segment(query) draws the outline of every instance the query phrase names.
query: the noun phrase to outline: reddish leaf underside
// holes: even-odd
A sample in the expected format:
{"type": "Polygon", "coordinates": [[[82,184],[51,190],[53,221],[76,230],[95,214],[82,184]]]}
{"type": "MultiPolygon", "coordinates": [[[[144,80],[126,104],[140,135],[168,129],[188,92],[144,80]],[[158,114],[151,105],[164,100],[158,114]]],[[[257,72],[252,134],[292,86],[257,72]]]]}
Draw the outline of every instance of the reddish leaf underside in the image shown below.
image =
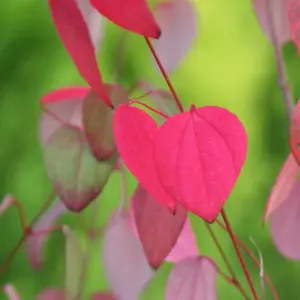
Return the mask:
{"type": "Polygon", "coordinates": [[[236,116],[225,109],[218,107],[208,107],[210,106],[197,109],[192,108],[191,111],[176,115],[170,118],[161,126],[156,135],[154,142],[154,158],[160,181],[170,196],[177,200],[183,207],[189,211],[210,222],[213,222],[221,210],[232,190],[241,170],[246,158],[247,146],[247,136],[244,127],[236,116]]]}
{"type": "Polygon", "coordinates": [[[43,112],[40,121],[39,129],[39,133],[40,139],[42,146],[46,146],[45,145],[51,136],[60,126],[65,125],[69,125],[78,126],[80,129],[82,126],[81,121],[82,117],[81,115],[83,99],[88,95],[90,89],[85,87],[73,87],[61,88],[53,91],[43,96],[40,102],[42,106],[43,112]]]}
{"type": "Polygon", "coordinates": [[[294,158],[292,154],[289,154],[282,168],[279,173],[274,186],[273,187],[269,196],[263,221],[265,222],[268,217],[269,216],[274,213],[274,212],[282,203],[288,199],[289,195],[297,180],[297,176],[300,170],[300,168],[294,158]]]}
{"type": "Polygon", "coordinates": [[[159,3],[155,8],[154,14],[157,21],[160,26],[162,32],[161,36],[158,40],[152,41],[157,54],[166,72],[174,71],[180,62],[189,51],[196,37],[197,31],[197,15],[194,7],[191,1],[187,0],[173,0],[175,1],[159,3]]]}
{"type": "Polygon", "coordinates": [[[300,51],[300,1],[298,0],[286,0],[287,9],[288,11],[289,27],[291,35],[291,38],[293,42],[296,46],[298,50],[298,54],[300,51]]]}
{"type": "Polygon", "coordinates": [[[166,300],[186,300],[190,299],[213,300],[217,300],[217,272],[216,267],[214,263],[210,258],[202,256],[198,256],[196,257],[191,257],[181,261],[176,264],[170,274],[169,277],[166,288],[166,300]]]}
{"type": "Polygon", "coordinates": [[[283,255],[288,258],[295,260],[300,260],[300,242],[299,238],[300,218],[300,204],[299,200],[300,196],[300,182],[298,179],[289,195],[285,200],[272,214],[270,218],[271,220],[271,234],[275,245],[278,251],[283,255]]]}
{"type": "MultiPolygon", "coordinates": [[[[275,29],[276,37],[279,44],[281,45],[287,42],[291,39],[291,36],[289,28],[288,13],[287,9],[286,0],[271,0],[270,3],[272,18],[272,23],[275,29]]],[[[264,32],[270,40],[272,40],[270,22],[267,9],[267,0],[252,0],[253,7],[256,14],[261,27],[264,32]]]]}
{"type": "Polygon", "coordinates": [[[50,138],[44,150],[44,158],[47,173],[54,187],[55,192],[68,209],[75,212],[79,212],[82,210],[99,195],[106,183],[117,162],[117,154],[105,161],[98,162],[95,157],[91,154],[82,132],[76,128],[71,126],[61,126],[50,138]]]}
{"type": "Polygon", "coordinates": [[[90,37],[89,30],[82,14],[75,0],[48,0],[52,17],[58,33],[65,47],[81,75],[97,94],[102,101],[108,106],[112,106],[111,102],[106,93],[98,67],[94,48],[90,37]]]}
{"type": "Polygon", "coordinates": [[[117,25],[125,29],[133,32],[139,34],[155,38],[159,38],[161,32],[159,27],[156,22],[148,6],[146,0],[90,0],[91,4],[104,16],[117,25]]]}
{"type": "Polygon", "coordinates": [[[53,227],[55,223],[60,216],[67,211],[65,206],[60,200],[56,200],[50,208],[38,219],[36,223],[33,224],[32,229],[32,234],[26,240],[25,245],[28,259],[31,265],[35,269],[41,269],[43,261],[42,253],[43,247],[45,243],[49,233],[53,227]]]}
{"type": "Polygon", "coordinates": [[[104,233],[103,250],[103,256],[104,266],[110,285],[115,296],[119,300],[138,300],[139,296],[146,284],[151,278],[154,275],[148,263],[141,244],[134,232],[130,222],[128,213],[122,213],[122,214],[114,216],[112,218],[104,233]]]}
{"type": "Polygon", "coordinates": [[[149,193],[152,197],[158,201],[172,212],[175,212],[177,204],[166,192],[159,181],[153,158],[153,141],[158,129],[157,125],[150,115],[140,109],[126,105],[121,105],[114,111],[113,128],[115,141],[120,155],[128,169],[136,176],[139,182],[149,193]]]}
{"type": "Polygon", "coordinates": [[[140,185],[138,185],[131,199],[131,209],[133,212],[134,222],[149,263],[154,268],[158,268],[163,262],[175,244],[183,228],[183,226],[187,218],[186,211],[179,205],[175,216],[168,211],[165,206],[163,206],[158,202],[140,185]]]}
{"type": "Polygon", "coordinates": [[[294,157],[298,164],[299,166],[300,164],[300,101],[298,101],[293,113],[290,125],[290,145],[291,151],[294,157]]]}
{"type": "MultiPolygon", "coordinates": [[[[83,103],[82,114],[82,120],[85,134],[86,138],[91,150],[96,158],[100,161],[107,159],[114,155],[116,151],[116,147],[113,134],[112,124],[113,114],[113,110],[105,105],[97,96],[92,90],[85,99],[83,103]]],[[[123,88],[117,85],[105,85],[106,90],[111,99],[114,106],[116,106],[122,103],[127,103],[129,102],[127,93],[123,88]]]]}

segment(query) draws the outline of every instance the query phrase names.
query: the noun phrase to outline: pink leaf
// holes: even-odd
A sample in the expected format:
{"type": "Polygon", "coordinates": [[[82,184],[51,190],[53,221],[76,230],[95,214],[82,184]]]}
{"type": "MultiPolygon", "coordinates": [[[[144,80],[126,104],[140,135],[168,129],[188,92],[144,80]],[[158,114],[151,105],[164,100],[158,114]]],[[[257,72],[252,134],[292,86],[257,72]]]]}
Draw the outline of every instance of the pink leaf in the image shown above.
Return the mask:
{"type": "Polygon", "coordinates": [[[176,264],[173,269],[170,275],[167,283],[166,292],[166,300],[186,300],[190,299],[213,300],[217,300],[217,272],[216,267],[213,261],[207,257],[201,256],[199,257],[191,257],[181,261],[176,264]]]}
{"type": "Polygon", "coordinates": [[[104,16],[117,25],[123,28],[136,33],[146,36],[155,38],[159,38],[161,31],[149,9],[146,0],[90,0],[91,4],[104,16]]]}
{"type": "MultiPolygon", "coordinates": [[[[272,21],[275,31],[278,42],[281,45],[287,42],[291,39],[290,35],[288,18],[288,14],[285,0],[271,0],[271,7],[272,21]]],[[[270,40],[272,39],[271,35],[270,22],[268,14],[267,5],[267,0],[252,0],[253,6],[257,17],[261,27],[264,32],[270,40]]]]}
{"type": "Polygon", "coordinates": [[[175,244],[186,220],[186,212],[180,205],[175,216],[170,213],[167,209],[150,196],[146,190],[140,185],[138,185],[131,199],[131,208],[133,212],[134,221],[146,255],[150,265],[154,268],[158,268],[160,266],[175,244]]]}
{"type": "Polygon", "coordinates": [[[112,293],[108,292],[98,292],[94,293],[91,297],[90,300],[116,300],[116,299],[113,295],[112,293]]]}
{"type": "Polygon", "coordinates": [[[149,193],[152,197],[168,208],[171,212],[175,213],[177,204],[166,192],[159,181],[153,158],[153,141],[158,129],[157,125],[150,115],[140,109],[126,105],[120,105],[115,111],[113,121],[113,128],[115,140],[119,153],[125,164],[132,173],[137,177],[139,182],[149,193]]]}
{"type": "Polygon", "coordinates": [[[88,0],[76,0],[76,1],[81,12],[88,27],[91,40],[96,50],[101,42],[103,37],[103,28],[104,26],[103,22],[103,18],[93,7],[88,0]]]}
{"type": "Polygon", "coordinates": [[[31,230],[32,230],[32,234],[27,238],[25,246],[26,248],[28,258],[31,265],[34,269],[41,269],[43,261],[42,254],[42,250],[45,243],[48,235],[57,220],[62,214],[66,212],[66,208],[61,201],[57,200],[37,221],[33,226],[31,230]]]}
{"type": "Polygon", "coordinates": [[[62,88],[51,92],[43,96],[41,100],[41,104],[44,111],[41,117],[40,124],[39,132],[41,143],[44,147],[47,142],[53,133],[62,125],[67,124],[76,126],[80,127],[82,126],[81,117],[82,119],[81,113],[83,100],[89,93],[90,89],[85,87],[69,87],[65,88],[62,88]]]}
{"type": "Polygon", "coordinates": [[[299,166],[300,164],[300,101],[298,101],[293,113],[292,118],[290,124],[290,144],[291,152],[299,166]]]}
{"type": "Polygon", "coordinates": [[[149,266],[141,244],[134,232],[130,223],[128,213],[123,213],[113,217],[105,231],[104,236],[103,257],[105,269],[113,292],[115,296],[118,300],[137,300],[145,285],[152,276],[153,272],[149,266]]]}
{"type": "Polygon", "coordinates": [[[187,210],[210,222],[213,222],[221,210],[232,190],[238,177],[246,158],[247,146],[247,136],[243,126],[237,117],[225,109],[217,107],[208,107],[210,106],[197,109],[192,107],[190,111],[171,117],[162,125],[157,134],[154,143],[154,156],[160,181],[170,195],[180,203],[187,210]]]}
{"type": "Polygon", "coordinates": [[[171,262],[175,263],[189,257],[196,256],[199,254],[199,253],[196,241],[195,236],[191,227],[190,220],[187,218],[179,236],[173,248],[165,260],[171,262]]]}
{"type": "Polygon", "coordinates": [[[21,298],[19,294],[16,290],[14,286],[10,284],[8,284],[4,286],[4,291],[7,296],[9,300],[21,300],[21,298]]]}
{"type": "Polygon", "coordinates": [[[195,9],[190,0],[172,0],[174,1],[163,3],[159,3],[155,9],[155,17],[162,31],[161,37],[157,40],[153,41],[154,46],[158,56],[165,70],[168,72],[174,71],[179,63],[189,51],[197,35],[197,15],[195,9]]]}
{"type": "Polygon", "coordinates": [[[82,132],[74,126],[62,126],[52,135],[44,149],[44,157],[45,165],[48,176],[54,187],[55,192],[68,209],[74,212],[80,212],[92,201],[99,195],[107,182],[117,162],[117,154],[104,161],[98,162],[94,156],[92,155],[82,132]]]}
{"type": "Polygon", "coordinates": [[[286,200],[272,213],[271,218],[271,232],[273,240],[279,252],[288,258],[295,260],[300,260],[300,239],[298,238],[299,234],[300,222],[300,207],[299,203],[300,191],[300,181],[298,180],[295,184],[291,192],[286,200]]]}
{"type": "Polygon", "coordinates": [[[299,53],[300,51],[300,1],[298,0],[286,0],[287,9],[288,13],[289,27],[291,35],[291,38],[293,42],[296,46],[298,50],[299,53]]]}
{"type": "MultiPolygon", "coordinates": [[[[113,134],[112,122],[113,116],[113,110],[100,101],[96,94],[92,90],[89,95],[85,99],[83,103],[83,108],[82,108],[84,132],[88,143],[90,148],[94,155],[99,161],[104,160],[112,156],[116,151],[116,147],[113,134]]],[[[114,105],[116,102],[116,106],[121,103],[127,103],[129,102],[127,94],[123,88],[117,85],[105,85],[107,92],[111,99],[114,105]]]]}
{"type": "Polygon", "coordinates": [[[297,176],[300,170],[300,168],[296,162],[292,154],[289,154],[276,180],[275,184],[272,189],[268,200],[266,209],[264,217],[264,221],[281,205],[283,201],[285,201],[288,197],[297,180],[297,176]]]}
{"type": "Polygon", "coordinates": [[[63,289],[59,288],[48,288],[39,294],[36,299],[39,300],[65,300],[65,293],[63,289]]]}
{"type": "Polygon", "coordinates": [[[111,102],[107,96],[97,64],[95,52],[87,25],[81,12],[75,0],[48,0],[53,20],[59,35],[66,49],[70,55],[78,70],[81,75],[93,89],[104,103],[109,106],[112,106],[111,102]]]}

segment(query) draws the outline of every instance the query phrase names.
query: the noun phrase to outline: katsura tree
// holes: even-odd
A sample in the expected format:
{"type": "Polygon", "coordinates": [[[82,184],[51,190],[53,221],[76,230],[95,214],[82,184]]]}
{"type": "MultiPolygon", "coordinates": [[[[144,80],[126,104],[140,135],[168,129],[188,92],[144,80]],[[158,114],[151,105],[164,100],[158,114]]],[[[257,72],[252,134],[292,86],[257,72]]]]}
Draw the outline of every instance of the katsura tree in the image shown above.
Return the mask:
{"type": "MultiPolygon", "coordinates": [[[[188,53],[197,37],[200,21],[192,0],[173,0],[157,1],[150,7],[146,0],[48,0],[49,8],[57,33],[87,86],[70,86],[51,91],[40,99],[42,111],[39,127],[39,135],[46,171],[53,188],[46,203],[34,220],[29,225],[25,220],[22,204],[12,195],[5,196],[0,206],[0,215],[13,205],[18,207],[23,233],[22,238],[0,268],[0,276],[5,273],[16,252],[24,244],[29,263],[37,271],[43,268],[43,246],[49,234],[54,231],[63,232],[65,239],[65,283],[59,287],[49,287],[43,291],[37,291],[36,299],[42,300],[57,299],[80,300],[85,298],[85,282],[89,280],[88,259],[91,242],[97,241],[101,250],[104,269],[110,285],[110,291],[96,291],[88,297],[95,300],[105,299],[138,300],[166,261],[174,265],[165,286],[165,300],[209,300],[222,299],[222,291],[217,290],[217,277],[221,278],[238,291],[241,299],[278,299],[276,289],[263,266],[262,255],[258,248],[259,258],[234,234],[224,206],[235,185],[246,161],[248,138],[242,120],[227,109],[215,106],[185,107],[171,81],[172,73],[188,53]],[[144,39],[156,69],[165,80],[167,89],[156,88],[142,73],[139,81],[131,83],[130,89],[121,85],[123,59],[116,60],[116,82],[105,82],[101,74],[101,61],[97,62],[97,54],[105,42],[103,22],[106,18],[124,31],[123,40],[130,34],[135,34],[144,39]],[[121,184],[115,188],[121,191],[120,204],[104,228],[94,228],[98,210],[101,206],[100,196],[113,172],[120,174],[121,184]],[[222,269],[212,257],[201,254],[189,216],[193,214],[203,223],[211,238],[207,243],[215,243],[227,269],[222,269]],[[86,230],[87,241],[85,246],[72,228],[58,221],[63,214],[79,215],[93,205],[90,221],[90,230],[86,230]],[[232,240],[232,248],[238,259],[247,285],[241,283],[215,232],[214,226],[220,227],[232,240]],[[127,194],[126,169],[137,179],[137,185],[132,195],[127,194]],[[257,267],[257,273],[251,275],[244,260],[245,253],[257,267]],[[255,285],[252,277],[260,274],[260,286],[255,285]]],[[[300,0],[253,0],[252,5],[260,25],[273,46],[279,81],[290,122],[290,152],[271,190],[263,220],[271,217],[271,232],[276,248],[285,256],[294,260],[300,260],[300,241],[297,232],[300,222],[298,211],[300,156],[300,105],[295,105],[286,76],[281,46],[290,39],[300,50],[300,0]]],[[[18,291],[11,281],[2,288],[9,300],[22,300],[22,291],[18,291]]],[[[123,48],[121,43],[117,54],[122,57],[123,48]]]]}

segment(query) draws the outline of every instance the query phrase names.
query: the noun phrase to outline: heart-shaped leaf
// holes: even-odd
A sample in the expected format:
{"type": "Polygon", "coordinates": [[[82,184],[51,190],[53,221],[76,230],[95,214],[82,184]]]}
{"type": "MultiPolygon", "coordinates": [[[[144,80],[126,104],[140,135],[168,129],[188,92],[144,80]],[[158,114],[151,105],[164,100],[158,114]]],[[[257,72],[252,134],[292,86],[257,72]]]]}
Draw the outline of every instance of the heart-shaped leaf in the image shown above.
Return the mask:
{"type": "Polygon", "coordinates": [[[90,152],[89,148],[81,131],[75,127],[66,125],[61,127],[52,135],[47,144],[44,151],[44,157],[46,170],[51,181],[58,196],[68,209],[75,212],[79,212],[82,210],[99,195],[106,183],[117,162],[117,155],[115,155],[108,160],[99,163],[90,152]]]}
{"type": "Polygon", "coordinates": [[[97,94],[102,101],[107,105],[111,107],[112,105],[110,100],[106,93],[102,78],[98,68],[95,52],[91,39],[88,27],[80,10],[75,0],[48,0],[52,17],[58,33],[65,47],[81,75],[97,94]]]}
{"type": "Polygon", "coordinates": [[[155,8],[154,15],[161,29],[162,33],[159,39],[152,41],[157,54],[166,72],[174,71],[179,63],[189,51],[196,37],[197,31],[197,15],[193,4],[188,0],[176,0],[172,1],[159,3],[155,8]]]}
{"type": "Polygon", "coordinates": [[[290,125],[290,145],[291,151],[294,157],[298,164],[299,166],[300,164],[300,101],[298,101],[293,113],[290,125]]]}
{"type": "Polygon", "coordinates": [[[218,107],[205,107],[197,109],[192,107],[190,111],[171,117],[161,126],[156,135],[154,143],[154,156],[160,181],[166,190],[175,199],[187,210],[210,222],[214,221],[230,194],[238,177],[246,158],[247,146],[247,136],[244,127],[236,116],[225,109],[218,107]]]}
{"type": "MultiPolygon", "coordinates": [[[[82,120],[85,134],[86,138],[91,150],[96,158],[100,161],[107,159],[114,155],[116,151],[116,147],[114,139],[112,126],[113,114],[113,110],[105,105],[102,101],[100,101],[96,94],[91,90],[89,94],[85,99],[83,103],[82,114],[83,119],[82,120]]],[[[117,106],[122,103],[128,103],[129,101],[128,96],[126,92],[121,86],[115,85],[105,85],[107,92],[111,99],[113,104],[117,106]]]]}
{"type": "Polygon", "coordinates": [[[157,125],[151,116],[142,110],[128,105],[121,105],[114,111],[113,128],[115,140],[119,153],[125,164],[128,168],[137,178],[139,182],[149,193],[153,198],[169,209],[173,214],[176,210],[177,204],[165,191],[158,179],[157,173],[153,158],[153,141],[158,129],[157,125]]]}
{"type": "Polygon", "coordinates": [[[122,213],[119,215],[113,216],[105,231],[104,236],[103,254],[104,266],[113,292],[118,300],[138,300],[139,296],[146,284],[153,277],[153,272],[148,263],[141,244],[134,232],[130,222],[128,213],[122,213]]]}
{"type": "Polygon", "coordinates": [[[26,240],[25,245],[28,259],[31,265],[35,269],[41,269],[43,261],[42,252],[43,247],[46,241],[48,235],[57,219],[63,214],[67,211],[65,206],[60,200],[56,200],[46,212],[42,215],[40,217],[33,225],[31,229],[32,233],[26,240]]]}
{"type": "Polygon", "coordinates": [[[167,255],[168,255],[175,244],[186,220],[186,211],[179,205],[175,216],[168,211],[165,206],[163,206],[159,203],[140,185],[138,185],[131,199],[131,208],[135,225],[149,263],[154,268],[158,268],[164,261],[167,255]]]}
{"type": "Polygon", "coordinates": [[[278,176],[269,196],[264,217],[263,219],[265,222],[269,215],[271,215],[288,197],[297,180],[297,176],[300,170],[300,168],[295,160],[294,156],[290,153],[280,171],[278,176]]]}
{"type": "Polygon", "coordinates": [[[213,300],[217,300],[217,270],[214,262],[210,258],[203,256],[199,256],[197,257],[191,257],[181,261],[176,264],[173,269],[170,275],[167,283],[165,300],[186,300],[190,299],[213,300]]]}
{"type": "Polygon", "coordinates": [[[117,25],[123,28],[136,33],[146,36],[155,38],[159,37],[161,32],[159,27],[156,22],[148,6],[146,0],[90,0],[91,4],[104,16],[117,25]]]}
{"type": "Polygon", "coordinates": [[[78,87],[68,87],[55,90],[43,96],[40,102],[43,108],[43,112],[40,120],[39,133],[41,143],[44,147],[47,142],[51,136],[60,126],[65,125],[72,125],[80,127],[82,126],[81,118],[82,104],[84,99],[89,94],[90,89],[85,87],[78,87]]]}

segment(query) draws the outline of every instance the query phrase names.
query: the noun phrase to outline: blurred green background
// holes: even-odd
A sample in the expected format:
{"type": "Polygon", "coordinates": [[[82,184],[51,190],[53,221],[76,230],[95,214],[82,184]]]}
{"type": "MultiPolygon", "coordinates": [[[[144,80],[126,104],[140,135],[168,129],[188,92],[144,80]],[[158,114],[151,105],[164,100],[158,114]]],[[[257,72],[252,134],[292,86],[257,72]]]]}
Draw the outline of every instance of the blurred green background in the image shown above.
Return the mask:
{"type": "MultiPolygon", "coordinates": [[[[280,91],[277,85],[272,47],[261,31],[248,0],[197,0],[196,4],[200,17],[198,38],[192,50],[173,75],[171,79],[186,107],[193,102],[197,105],[219,105],[229,109],[238,115],[245,125],[249,136],[249,151],[247,161],[241,176],[226,206],[226,210],[235,232],[256,254],[256,250],[249,240],[249,234],[256,241],[263,255],[265,268],[273,281],[281,299],[298,299],[300,292],[300,263],[289,261],[282,257],[272,245],[268,225],[262,228],[262,218],[267,198],[276,176],[288,153],[288,122],[280,91]]],[[[0,120],[1,126],[0,171],[0,198],[10,192],[24,205],[27,220],[31,220],[37,213],[51,191],[51,187],[46,177],[37,135],[37,128],[40,112],[39,99],[44,93],[60,87],[77,84],[84,84],[61,43],[52,24],[46,1],[15,0],[2,2],[0,12],[0,120]]],[[[62,286],[64,278],[63,269],[64,241],[62,234],[52,234],[47,244],[44,268],[38,272],[33,271],[26,260],[24,250],[19,251],[4,275],[0,279],[0,284],[13,283],[25,300],[30,300],[47,286],[62,286]]],[[[147,79],[158,87],[166,87],[161,76],[151,64],[151,58],[143,38],[130,34],[126,44],[126,62],[122,82],[127,88],[138,79],[147,79]]],[[[16,209],[12,209],[0,218],[0,264],[4,261],[21,236],[21,228],[16,209]]],[[[106,24],[109,32],[102,44],[100,64],[104,79],[109,82],[113,80],[119,38],[121,30],[112,24],[106,24]]],[[[105,224],[111,212],[117,207],[120,195],[119,188],[119,175],[114,174],[100,199],[99,225],[105,224]]],[[[88,291],[96,290],[107,290],[109,286],[100,263],[99,241],[93,247],[91,276],[85,282],[88,291]]],[[[288,43],[284,48],[284,54],[295,98],[298,98],[300,90],[298,86],[300,64],[295,47],[288,43]]],[[[195,217],[191,217],[201,252],[212,256],[224,267],[216,248],[203,227],[202,222],[195,217]]],[[[163,299],[164,287],[171,265],[165,264],[143,295],[143,299],[163,299]]],[[[242,281],[243,276],[230,240],[225,233],[216,228],[220,240],[242,281]]],[[[243,299],[236,289],[219,279],[219,296],[220,300],[243,299]]],[[[259,271],[250,260],[246,258],[247,265],[259,289],[259,271]]],[[[61,220],[79,230],[78,217],[66,216],[61,220]]],[[[130,192],[134,187],[134,181],[131,177],[130,192]]],[[[4,294],[0,292],[0,299],[6,299],[4,294]]]]}

